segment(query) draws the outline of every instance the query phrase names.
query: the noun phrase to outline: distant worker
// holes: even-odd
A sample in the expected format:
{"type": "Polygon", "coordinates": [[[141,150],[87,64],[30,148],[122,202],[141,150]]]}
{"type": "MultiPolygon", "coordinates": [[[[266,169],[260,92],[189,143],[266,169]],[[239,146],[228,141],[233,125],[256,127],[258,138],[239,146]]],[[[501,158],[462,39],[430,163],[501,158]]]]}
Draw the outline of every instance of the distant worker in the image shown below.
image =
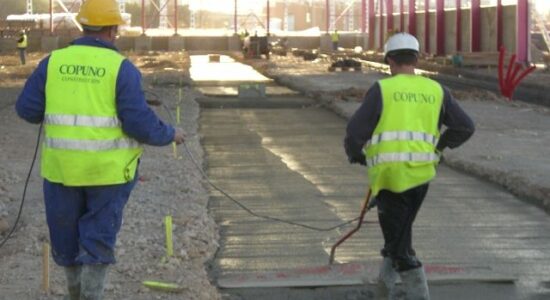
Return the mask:
{"type": "Polygon", "coordinates": [[[19,35],[19,39],[17,41],[17,48],[19,53],[21,64],[24,65],[26,64],[26,49],[28,45],[28,38],[26,33],[25,30],[22,30],[19,35]]]}
{"type": "Polygon", "coordinates": [[[338,30],[333,30],[335,31],[331,34],[331,38],[333,51],[338,51],[339,43],[340,36],[339,35],[338,30]]]}
{"type": "Polygon", "coordinates": [[[17,114],[30,123],[44,123],[45,136],[42,151],[41,174],[44,178],[44,191],[46,218],[49,229],[53,260],[65,269],[69,300],[97,300],[103,298],[104,283],[109,264],[115,264],[115,243],[121,225],[124,207],[137,181],[139,160],[143,150],[141,144],[160,146],[184,141],[183,131],[163,123],[147,105],[141,87],[141,74],[133,64],[119,53],[113,44],[117,35],[118,25],[124,24],[116,0],[88,0],[82,5],[76,20],[83,26],[83,36],[75,40],[66,48],[54,51],[41,62],[27,81],[16,105],[17,114]]]}
{"type": "Polygon", "coordinates": [[[379,222],[384,239],[384,246],[381,252],[383,260],[380,270],[379,280],[380,284],[388,294],[388,299],[396,299],[395,281],[400,277],[406,294],[405,299],[429,299],[429,292],[424,269],[413,248],[412,241],[412,225],[428,190],[429,183],[435,176],[441,153],[446,147],[455,148],[467,141],[474,132],[474,124],[470,118],[452,97],[448,90],[435,81],[415,74],[415,68],[418,60],[419,44],[415,37],[407,33],[398,33],[391,37],[385,45],[385,61],[390,67],[392,77],[380,80],[368,90],[361,105],[347,124],[347,135],[344,142],[347,155],[350,162],[368,166],[368,178],[372,195],[377,201],[379,222]],[[448,128],[440,136],[440,129],[443,124],[448,128]]]}

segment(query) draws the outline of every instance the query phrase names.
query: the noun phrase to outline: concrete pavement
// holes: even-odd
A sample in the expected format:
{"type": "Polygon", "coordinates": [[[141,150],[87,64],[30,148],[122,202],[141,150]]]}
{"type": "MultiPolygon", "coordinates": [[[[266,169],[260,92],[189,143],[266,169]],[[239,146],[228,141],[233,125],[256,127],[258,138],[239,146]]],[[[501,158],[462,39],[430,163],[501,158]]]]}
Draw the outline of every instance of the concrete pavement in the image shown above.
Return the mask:
{"type": "MultiPolygon", "coordinates": [[[[550,109],[517,101],[511,103],[503,100],[496,100],[488,94],[477,94],[466,94],[459,98],[460,104],[472,117],[476,124],[476,132],[472,139],[464,146],[455,150],[449,150],[444,153],[445,163],[454,168],[480,177],[500,185],[517,195],[523,200],[536,205],[550,212],[550,156],[546,154],[550,148],[550,109]]],[[[268,69],[266,74],[281,83],[311,96],[345,118],[349,118],[361,103],[354,101],[345,101],[335,95],[347,89],[367,90],[375,81],[387,76],[367,69],[362,73],[349,72],[341,74],[327,73],[321,65],[307,68],[302,65],[281,60],[276,62],[281,68],[268,69]]]]}
{"type": "MultiPolygon", "coordinates": [[[[259,100],[257,106],[239,107],[236,99],[210,97],[209,107],[220,107],[227,101],[233,101],[232,109],[202,108],[201,131],[207,156],[209,177],[220,187],[257,213],[320,227],[329,227],[357,216],[365,193],[366,177],[364,168],[348,164],[341,146],[346,122],[331,112],[314,106],[298,108],[283,103],[265,110],[259,100]]],[[[550,221],[545,213],[538,208],[525,204],[506,190],[440,165],[438,178],[432,183],[428,196],[415,224],[415,245],[420,258],[426,265],[465,270],[463,274],[464,284],[437,282],[430,276],[433,299],[477,299],[519,299],[543,299],[550,296],[550,268],[547,263],[550,258],[550,221]],[[474,279],[518,278],[517,284],[499,286],[477,283],[474,279]]],[[[221,228],[220,249],[213,263],[213,275],[219,281],[236,276],[326,265],[331,245],[350,227],[330,232],[319,232],[261,219],[251,216],[217,192],[212,191],[210,207],[221,228]]],[[[378,252],[383,244],[374,211],[367,215],[368,224],[350,240],[337,249],[337,263],[352,263],[365,262],[374,266],[380,260],[378,252]]],[[[371,299],[374,291],[367,286],[367,290],[355,287],[314,291],[315,295],[282,288],[233,290],[232,294],[245,299],[346,299],[371,299]]]]}

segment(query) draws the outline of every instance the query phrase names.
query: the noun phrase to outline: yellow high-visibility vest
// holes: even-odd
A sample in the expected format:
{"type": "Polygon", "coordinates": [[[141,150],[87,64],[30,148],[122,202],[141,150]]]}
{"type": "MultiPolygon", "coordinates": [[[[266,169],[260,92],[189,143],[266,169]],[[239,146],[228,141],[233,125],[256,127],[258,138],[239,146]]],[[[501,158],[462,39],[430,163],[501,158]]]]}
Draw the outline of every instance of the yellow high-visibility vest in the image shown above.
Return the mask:
{"type": "Polygon", "coordinates": [[[439,158],[435,152],[440,133],[438,126],[443,100],[443,90],[440,84],[430,79],[414,75],[398,75],[379,81],[383,100],[381,116],[371,138],[364,149],[367,162],[369,183],[374,197],[379,191],[384,189],[399,193],[428,182],[436,175],[436,168],[439,158]]]}
{"type": "Polygon", "coordinates": [[[21,36],[23,40],[22,41],[17,43],[17,48],[27,48],[28,44],[28,38],[26,34],[24,34],[21,36]]]}
{"type": "Polygon", "coordinates": [[[90,186],[120,184],[133,180],[142,149],[139,143],[124,133],[117,115],[116,102],[116,84],[118,73],[124,57],[115,51],[110,49],[88,46],[75,45],[59,50],[53,51],[49,59],[46,84],[45,135],[42,150],[41,175],[51,182],[61,183],[67,186],[90,186]]]}

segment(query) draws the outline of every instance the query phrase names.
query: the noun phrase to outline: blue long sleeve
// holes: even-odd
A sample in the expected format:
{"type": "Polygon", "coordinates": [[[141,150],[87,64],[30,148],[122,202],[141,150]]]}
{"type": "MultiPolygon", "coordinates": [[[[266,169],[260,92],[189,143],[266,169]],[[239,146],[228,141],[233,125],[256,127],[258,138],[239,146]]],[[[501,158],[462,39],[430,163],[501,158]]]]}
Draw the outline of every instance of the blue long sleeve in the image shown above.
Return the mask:
{"type": "Polygon", "coordinates": [[[175,132],[174,128],[160,120],[147,104],[141,86],[141,75],[138,69],[128,60],[124,60],[121,66],[117,80],[117,87],[116,92],[118,117],[121,121],[123,131],[130,136],[142,143],[160,146],[169,144],[173,140],[175,132]]]}
{"type": "Polygon", "coordinates": [[[45,107],[45,85],[47,77],[47,65],[49,61],[49,56],[40,62],[38,66],[27,80],[21,93],[16,103],[16,113],[22,118],[31,123],[41,123],[44,117],[45,107]]]}

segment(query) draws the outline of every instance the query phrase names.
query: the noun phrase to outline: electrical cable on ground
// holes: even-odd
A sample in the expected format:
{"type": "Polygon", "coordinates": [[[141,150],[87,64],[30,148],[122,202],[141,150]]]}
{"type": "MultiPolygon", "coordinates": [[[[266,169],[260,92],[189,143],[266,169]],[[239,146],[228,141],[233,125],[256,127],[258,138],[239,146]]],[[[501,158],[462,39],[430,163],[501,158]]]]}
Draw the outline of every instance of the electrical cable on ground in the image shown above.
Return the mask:
{"type": "MultiPolygon", "coordinates": [[[[254,212],[239,201],[235,199],[230,195],[210,181],[207,175],[202,168],[194,158],[185,141],[184,141],[183,145],[184,149],[192,163],[202,176],[203,179],[213,188],[219,192],[249,214],[258,218],[259,218],[286,224],[305,228],[311,230],[324,232],[333,230],[342,227],[359,220],[359,216],[353,219],[337,225],[331,227],[323,228],[308,225],[296,222],[259,214],[254,212]]],[[[175,125],[175,121],[170,110],[167,105],[160,101],[158,95],[150,91],[146,92],[153,95],[157,98],[154,102],[160,104],[165,110],[171,123],[175,125]]]]}
{"type": "Polygon", "coordinates": [[[28,185],[36,160],[38,151],[40,144],[40,140],[42,132],[43,123],[41,123],[39,127],[37,139],[33,157],[30,168],[25,181],[23,192],[19,209],[16,219],[10,231],[4,239],[0,243],[0,249],[4,245],[11,236],[15,230],[19,222],[22,212],[24,204],[28,185]]]}

